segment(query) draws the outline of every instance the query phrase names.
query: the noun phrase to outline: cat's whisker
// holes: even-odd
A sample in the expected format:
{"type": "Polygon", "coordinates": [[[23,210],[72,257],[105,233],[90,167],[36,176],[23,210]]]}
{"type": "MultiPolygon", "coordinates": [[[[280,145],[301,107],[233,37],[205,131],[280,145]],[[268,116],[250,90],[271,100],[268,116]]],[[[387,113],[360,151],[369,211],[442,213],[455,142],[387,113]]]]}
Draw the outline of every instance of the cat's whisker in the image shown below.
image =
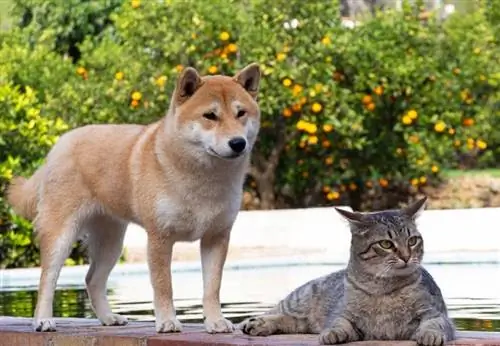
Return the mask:
{"type": "Polygon", "coordinates": [[[391,269],[392,267],[393,266],[388,264],[383,267],[381,271],[378,272],[375,276],[376,279],[384,277],[391,269]]]}
{"type": "Polygon", "coordinates": [[[420,260],[417,258],[411,258],[409,262],[413,264],[420,264],[420,260]]]}

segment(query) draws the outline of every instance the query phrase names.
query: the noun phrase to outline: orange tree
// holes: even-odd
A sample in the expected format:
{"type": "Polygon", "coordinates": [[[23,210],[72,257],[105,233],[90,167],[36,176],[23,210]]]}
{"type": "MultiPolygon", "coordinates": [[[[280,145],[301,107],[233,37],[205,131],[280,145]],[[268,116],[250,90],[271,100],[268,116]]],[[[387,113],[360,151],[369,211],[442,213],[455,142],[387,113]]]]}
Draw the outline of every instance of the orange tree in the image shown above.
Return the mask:
{"type": "Polygon", "coordinates": [[[453,74],[446,76],[446,82],[444,86],[448,99],[455,102],[449,103],[449,109],[454,109],[461,115],[460,126],[456,126],[457,136],[454,143],[459,157],[472,158],[472,162],[458,162],[476,166],[478,160],[481,165],[491,165],[496,163],[494,157],[500,143],[497,129],[499,125],[498,100],[500,93],[499,83],[500,77],[498,67],[500,63],[500,49],[495,30],[498,23],[489,25],[488,16],[492,15],[493,8],[489,6],[482,6],[476,11],[466,16],[454,16],[446,22],[444,28],[446,40],[442,43],[443,55],[443,65],[446,70],[451,70],[453,74]],[[483,150],[489,147],[493,150],[483,150]]]}
{"type": "MultiPolygon", "coordinates": [[[[265,86],[261,102],[265,115],[260,145],[254,156],[252,175],[266,207],[280,201],[287,205],[305,206],[322,204],[326,201],[349,204],[355,208],[361,208],[367,195],[387,196],[387,191],[398,190],[403,192],[402,199],[407,198],[406,192],[438,178],[442,165],[448,166],[459,150],[484,152],[487,148],[486,136],[491,132],[494,115],[488,103],[496,88],[486,82],[493,80],[494,56],[499,47],[491,42],[491,30],[482,11],[466,16],[468,25],[477,27],[466,35],[463,27],[455,27],[464,16],[452,18],[444,27],[432,19],[422,24],[418,9],[407,6],[402,13],[387,12],[353,30],[340,28],[331,18],[338,18],[333,8],[323,4],[311,4],[299,9],[284,1],[274,8],[260,9],[255,13],[265,13],[254,20],[261,24],[246,31],[245,55],[264,62],[265,86]]],[[[377,207],[392,207],[399,201],[392,199],[377,207]]]]}
{"type": "MultiPolygon", "coordinates": [[[[253,60],[261,63],[263,78],[260,99],[262,110],[262,132],[256,147],[246,188],[257,192],[263,208],[347,203],[358,209],[367,195],[385,196],[392,190],[407,192],[409,187],[418,188],[438,178],[443,166],[449,166],[460,150],[487,152],[492,117],[491,98],[496,89],[489,81],[493,80],[494,53],[498,43],[490,40],[492,26],[482,11],[453,17],[443,24],[431,18],[424,22],[419,18],[418,8],[406,5],[402,12],[384,12],[353,29],[343,28],[339,21],[337,2],[265,1],[261,0],[220,2],[146,1],[124,1],[122,8],[110,14],[111,24],[100,33],[99,40],[89,38],[79,45],[80,58],[74,66],[62,57],[54,60],[59,66],[23,75],[22,84],[38,79],[41,98],[41,113],[50,118],[60,116],[72,127],[88,123],[121,122],[145,123],[157,119],[165,113],[176,76],[186,65],[194,66],[205,74],[231,74],[253,60]],[[474,31],[474,36],[463,31],[466,21],[474,31]]],[[[34,35],[34,45],[54,47],[55,36],[34,35]]],[[[20,66],[29,66],[42,57],[27,57],[20,66]]],[[[389,200],[385,206],[394,206],[398,200],[389,200]]]]}

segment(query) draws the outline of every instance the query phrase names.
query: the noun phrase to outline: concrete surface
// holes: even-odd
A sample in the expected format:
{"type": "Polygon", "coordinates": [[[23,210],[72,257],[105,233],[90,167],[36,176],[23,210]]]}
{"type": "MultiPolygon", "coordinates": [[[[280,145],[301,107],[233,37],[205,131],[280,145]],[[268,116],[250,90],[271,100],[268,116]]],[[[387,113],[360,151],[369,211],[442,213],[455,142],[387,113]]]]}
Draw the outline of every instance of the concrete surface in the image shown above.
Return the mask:
{"type": "MultiPolygon", "coordinates": [[[[228,260],[247,258],[270,257],[289,257],[294,255],[321,256],[335,262],[345,262],[349,252],[350,235],[347,224],[331,206],[322,208],[292,209],[265,211],[240,211],[233,229],[228,260]]],[[[426,258],[438,261],[472,261],[480,256],[488,256],[488,260],[500,262],[500,243],[496,226],[500,208],[480,208],[476,209],[425,210],[418,223],[425,240],[426,258]]],[[[139,226],[131,224],[128,229],[125,240],[125,246],[132,262],[145,262],[146,232],[139,226]]],[[[178,260],[198,260],[198,242],[176,244],[174,257],[178,260]]],[[[341,207],[350,211],[349,207],[341,207]]]]}

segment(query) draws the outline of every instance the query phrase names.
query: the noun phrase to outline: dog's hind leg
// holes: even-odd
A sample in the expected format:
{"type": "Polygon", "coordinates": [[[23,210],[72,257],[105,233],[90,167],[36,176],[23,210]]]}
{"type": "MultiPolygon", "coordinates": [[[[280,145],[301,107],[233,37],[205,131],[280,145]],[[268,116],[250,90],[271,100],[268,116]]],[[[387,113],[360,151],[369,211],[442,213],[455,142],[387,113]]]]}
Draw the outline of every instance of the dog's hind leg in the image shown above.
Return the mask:
{"type": "Polygon", "coordinates": [[[41,275],[37,302],[33,324],[34,331],[55,331],[56,327],[53,317],[53,300],[58,278],[65,261],[69,255],[79,230],[79,222],[74,215],[67,218],[59,218],[57,214],[42,210],[40,214],[43,215],[36,222],[36,227],[39,234],[41,262],[41,275]]]}
{"type": "Polygon", "coordinates": [[[90,262],[90,266],[85,280],[92,307],[96,315],[103,325],[124,325],[128,323],[125,317],[112,313],[106,293],[106,289],[108,277],[120,256],[122,251],[125,232],[128,223],[103,215],[99,215],[92,218],[86,225],[86,229],[88,233],[88,251],[90,262]]]}

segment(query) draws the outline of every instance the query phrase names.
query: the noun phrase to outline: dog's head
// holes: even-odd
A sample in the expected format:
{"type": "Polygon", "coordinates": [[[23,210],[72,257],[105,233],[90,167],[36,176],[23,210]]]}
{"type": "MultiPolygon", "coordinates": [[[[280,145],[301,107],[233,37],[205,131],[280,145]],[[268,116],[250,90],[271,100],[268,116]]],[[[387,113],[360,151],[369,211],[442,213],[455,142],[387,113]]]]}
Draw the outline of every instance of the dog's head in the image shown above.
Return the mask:
{"type": "Polygon", "coordinates": [[[188,146],[199,154],[204,153],[222,159],[231,160],[246,156],[252,149],[257,137],[260,126],[260,110],[256,101],[260,82],[260,67],[256,64],[251,64],[241,70],[233,77],[218,75],[201,77],[194,68],[188,67],[180,75],[172,98],[170,111],[168,116],[173,117],[174,125],[176,137],[183,141],[183,145],[188,146]]]}

